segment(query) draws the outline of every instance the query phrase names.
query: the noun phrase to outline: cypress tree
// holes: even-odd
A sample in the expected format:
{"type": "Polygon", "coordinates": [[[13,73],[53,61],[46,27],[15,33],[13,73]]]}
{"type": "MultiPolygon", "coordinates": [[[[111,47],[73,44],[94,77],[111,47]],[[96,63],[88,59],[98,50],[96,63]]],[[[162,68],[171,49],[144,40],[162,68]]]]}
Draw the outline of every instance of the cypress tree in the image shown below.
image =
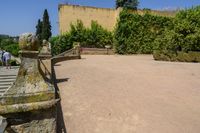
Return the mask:
{"type": "Polygon", "coordinates": [[[40,41],[41,43],[42,41],[42,25],[43,25],[41,20],[39,19],[38,18],[38,23],[36,27],[36,35],[40,41]]]}
{"type": "Polygon", "coordinates": [[[51,30],[51,25],[49,19],[49,17],[47,9],[46,8],[43,15],[42,30],[42,39],[48,40],[51,36],[52,35],[51,30]]]}

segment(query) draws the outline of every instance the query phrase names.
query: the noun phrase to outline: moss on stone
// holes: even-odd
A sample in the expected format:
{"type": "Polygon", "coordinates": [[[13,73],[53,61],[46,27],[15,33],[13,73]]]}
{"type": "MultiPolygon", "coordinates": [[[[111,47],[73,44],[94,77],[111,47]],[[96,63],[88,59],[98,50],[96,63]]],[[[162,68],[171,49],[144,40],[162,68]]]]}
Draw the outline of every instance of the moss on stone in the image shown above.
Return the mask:
{"type": "Polygon", "coordinates": [[[36,110],[47,109],[52,107],[56,105],[55,104],[59,101],[57,100],[53,99],[55,100],[53,100],[38,102],[29,103],[21,104],[5,105],[0,105],[0,115],[10,114],[15,113],[27,112],[36,110]]]}
{"type": "Polygon", "coordinates": [[[31,94],[27,95],[15,96],[14,95],[3,97],[0,98],[0,105],[8,105],[17,104],[28,103],[35,102],[46,101],[50,100],[55,99],[55,93],[53,90],[52,92],[48,91],[49,92],[43,92],[35,94],[29,95],[31,94]]]}

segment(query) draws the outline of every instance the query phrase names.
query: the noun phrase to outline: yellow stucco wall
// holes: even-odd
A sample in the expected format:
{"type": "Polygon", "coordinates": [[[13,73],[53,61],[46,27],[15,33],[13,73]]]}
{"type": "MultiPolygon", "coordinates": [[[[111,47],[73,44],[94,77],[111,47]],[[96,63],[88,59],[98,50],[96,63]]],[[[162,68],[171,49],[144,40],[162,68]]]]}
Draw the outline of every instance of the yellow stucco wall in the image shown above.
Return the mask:
{"type": "MultiPolygon", "coordinates": [[[[92,20],[96,21],[103,27],[111,31],[112,30],[113,30],[117,21],[119,14],[122,9],[118,8],[119,9],[100,8],[83,6],[61,4],[60,6],[59,4],[59,33],[62,34],[70,30],[70,24],[73,23],[77,22],[77,20],[81,20],[86,27],[90,27],[91,23],[92,20]]],[[[171,14],[169,12],[153,11],[151,11],[152,14],[168,16],[173,16],[174,14],[175,13],[171,14]]],[[[140,10],[136,11],[140,14],[144,14],[144,11],[140,10]]]]}
{"type": "Polygon", "coordinates": [[[111,30],[113,29],[116,22],[117,13],[115,9],[100,8],[90,7],[81,6],[69,5],[59,5],[59,30],[61,34],[65,32],[65,31],[69,31],[70,27],[70,24],[76,22],[77,20],[81,20],[86,27],[90,27],[91,23],[92,20],[96,21],[103,27],[109,30],[111,30]]]}

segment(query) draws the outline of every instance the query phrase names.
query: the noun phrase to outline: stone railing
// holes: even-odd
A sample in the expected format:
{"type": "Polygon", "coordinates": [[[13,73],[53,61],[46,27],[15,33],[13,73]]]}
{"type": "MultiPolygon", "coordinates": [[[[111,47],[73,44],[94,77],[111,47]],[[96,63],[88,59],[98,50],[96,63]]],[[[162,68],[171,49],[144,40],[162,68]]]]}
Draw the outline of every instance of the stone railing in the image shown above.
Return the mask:
{"type": "Polygon", "coordinates": [[[81,54],[86,55],[111,55],[115,54],[113,50],[112,49],[108,49],[104,48],[106,49],[102,48],[81,48],[81,54]]]}
{"type": "Polygon", "coordinates": [[[80,45],[76,45],[75,47],[58,55],[55,56],[51,59],[54,61],[51,61],[55,64],[59,62],[66,61],[66,60],[81,59],[80,49],[80,45]]]}

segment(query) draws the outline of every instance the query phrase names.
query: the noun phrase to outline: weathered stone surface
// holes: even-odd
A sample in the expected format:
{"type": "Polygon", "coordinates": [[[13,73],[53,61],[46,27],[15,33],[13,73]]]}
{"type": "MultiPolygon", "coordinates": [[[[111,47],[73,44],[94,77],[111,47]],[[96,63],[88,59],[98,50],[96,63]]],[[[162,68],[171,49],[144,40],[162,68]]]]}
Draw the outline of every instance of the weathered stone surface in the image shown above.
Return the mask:
{"type": "Polygon", "coordinates": [[[7,123],[6,118],[5,118],[1,116],[0,117],[0,133],[3,133],[4,132],[7,125],[7,123]]]}
{"type": "Polygon", "coordinates": [[[51,55],[50,45],[49,47],[50,43],[46,40],[43,40],[42,46],[43,46],[40,52],[40,55],[51,55]]]}
{"type": "MultiPolygon", "coordinates": [[[[37,57],[38,53],[37,51],[23,51],[21,52],[22,60],[21,65],[18,73],[16,81],[0,99],[0,105],[7,105],[27,103],[37,102],[41,101],[45,101],[55,99],[55,90],[53,86],[45,81],[38,68],[38,61],[37,57]]],[[[1,111],[0,113],[1,115],[1,111]]]]}
{"type": "Polygon", "coordinates": [[[6,129],[6,133],[56,133],[56,104],[58,100],[55,99],[55,91],[54,87],[51,83],[46,81],[39,68],[39,61],[38,56],[39,52],[33,50],[38,50],[39,45],[36,37],[32,34],[23,34],[20,38],[20,47],[23,51],[20,51],[21,57],[21,63],[17,77],[15,82],[0,99],[0,114],[7,119],[8,125],[6,129]]]}
{"type": "Polygon", "coordinates": [[[20,49],[25,50],[38,50],[39,46],[39,42],[36,36],[31,33],[25,33],[21,35],[20,36],[19,41],[19,45],[20,49]]]}
{"type": "Polygon", "coordinates": [[[57,103],[57,100],[53,100],[49,101],[37,102],[32,103],[20,104],[7,105],[1,106],[0,104],[0,109],[1,115],[3,115],[13,113],[18,113],[31,111],[45,109],[51,108],[53,106],[57,103]]]}
{"type": "MultiPolygon", "coordinates": [[[[38,60],[35,58],[34,57],[36,53],[28,53],[33,57],[32,59],[27,57],[21,57],[23,58],[21,64],[16,81],[14,85],[9,90],[6,95],[14,94],[18,94],[31,93],[42,92],[46,91],[51,90],[45,82],[43,78],[39,72],[38,67],[38,60]]],[[[21,53],[25,56],[27,54],[23,53],[21,53]]]]}
{"type": "Polygon", "coordinates": [[[5,133],[55,133],[56,131],[56,121],[55,116],[56,114],[55,109],[56,111],[55,107],[54,107],[47,110],[43,110],[35,111],[31,112],[23,113],[8,115],[7,114],[8,119],[9,117],[8,122],[11,123],[11,126],[7,127],[5,133]]]}

